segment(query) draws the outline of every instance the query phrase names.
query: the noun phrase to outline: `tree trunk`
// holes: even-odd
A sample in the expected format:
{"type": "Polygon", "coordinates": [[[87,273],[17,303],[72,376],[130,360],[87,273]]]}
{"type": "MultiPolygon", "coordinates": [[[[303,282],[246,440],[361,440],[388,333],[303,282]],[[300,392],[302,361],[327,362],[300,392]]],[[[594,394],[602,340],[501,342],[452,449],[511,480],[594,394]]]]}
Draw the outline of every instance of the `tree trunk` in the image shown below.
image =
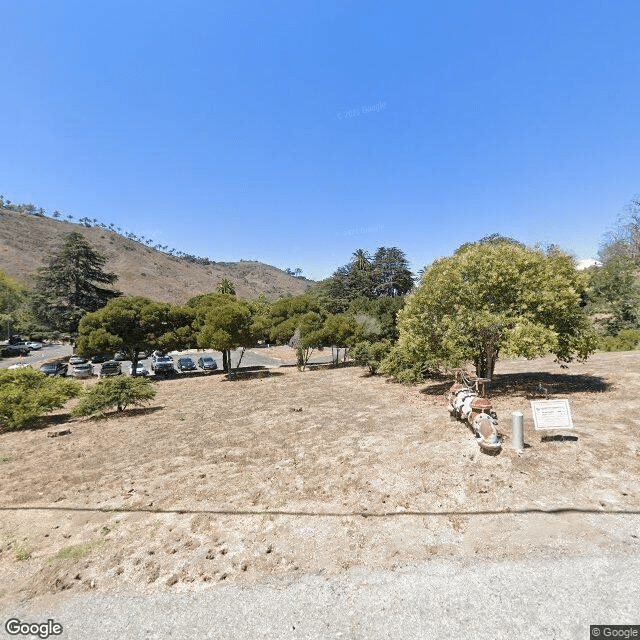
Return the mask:
{"type": "Polygon", "coordinates": [[[133,351],[131,362],[132,362],[132,376],[135,377],[137,376],[137,368],[139,353],[136,349],[135,351],[133,351]]]}

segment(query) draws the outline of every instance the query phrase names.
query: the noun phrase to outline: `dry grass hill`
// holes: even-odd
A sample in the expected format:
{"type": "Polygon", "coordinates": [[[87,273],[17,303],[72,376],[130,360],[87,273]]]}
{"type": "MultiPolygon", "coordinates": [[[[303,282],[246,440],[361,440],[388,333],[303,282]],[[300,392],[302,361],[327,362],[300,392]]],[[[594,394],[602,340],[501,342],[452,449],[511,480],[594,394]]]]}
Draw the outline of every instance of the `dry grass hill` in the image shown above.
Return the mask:
{"type": "Polygon", "coordinates": [[[143,296],[156,301],[182,303],[194,295],[215,291],[217,285],[225,276],[234,284],[238,297],[253,299],[263,292],[269,299],[276,299],[282,295],[304,293],[313,282],[291,276],[278,268],[255,261],[223,262],[206,265],[190,262],[158,251],[126,238],[111,230],[26,214],[0,208],[0,269],[16,280],[30,287],[34,284],[29,276],[43,265],[46,257],[60,248],[65,235],[73,231],[80,232],[95,249],[109,258],[106,269],[118,274],[117,288],[125,293],[143,296]]]}

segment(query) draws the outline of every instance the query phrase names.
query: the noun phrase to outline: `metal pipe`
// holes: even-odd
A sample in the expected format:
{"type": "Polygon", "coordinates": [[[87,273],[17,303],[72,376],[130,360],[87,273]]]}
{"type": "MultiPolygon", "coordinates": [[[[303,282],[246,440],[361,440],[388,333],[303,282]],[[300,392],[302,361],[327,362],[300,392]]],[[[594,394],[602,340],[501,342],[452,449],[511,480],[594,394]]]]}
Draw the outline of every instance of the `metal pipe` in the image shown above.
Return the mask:
{"type": "Polygon", "coordinates": [[[522,412],[512,412],[512,448],[519,453],[523,453],[524,449],[524,418],[522,412]]]}

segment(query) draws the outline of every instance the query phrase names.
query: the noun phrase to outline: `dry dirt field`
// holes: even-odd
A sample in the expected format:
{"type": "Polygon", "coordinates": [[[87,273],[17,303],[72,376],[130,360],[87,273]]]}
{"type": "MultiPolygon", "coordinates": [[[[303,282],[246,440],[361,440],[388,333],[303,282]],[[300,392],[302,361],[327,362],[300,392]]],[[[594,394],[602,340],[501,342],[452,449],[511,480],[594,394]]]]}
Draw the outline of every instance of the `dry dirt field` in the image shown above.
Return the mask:
{"type": "Polygon", "coordinates": [[[468,427],[450,420],[443,400],[452,380],[436,380],[410,389],[355,368],[300,372],[292,368],[271,370],[271,377],[227,382],[221,375],[159,382],[157,396],[149,407],[102,419],[70,420],[64,409],[42,429],[1,435],[0,443],[0,608],[66,591],[94,590],[98,592],[202,589],[216,583],[250,584],[268,577],[293,577],[304,572],[333,575],[352,567],[392,568],[437,557],[498,558],[541,554],[640,553],[640,352],[594,355],[588,362],[561,369],[549,359],[499,361],[493,398],[504,437],[503,451],[495,457],[480,452],[468,427]],[[553,397],[570,399],[576,439],[544,442],[533,427],[529,402],[540,381],[553,397]],[[510,412],[524,412],[526,450],[521,457],[510,448],[510,412]],[[71,434],[52,438],[47,433],[70,427],[71,434]]]}

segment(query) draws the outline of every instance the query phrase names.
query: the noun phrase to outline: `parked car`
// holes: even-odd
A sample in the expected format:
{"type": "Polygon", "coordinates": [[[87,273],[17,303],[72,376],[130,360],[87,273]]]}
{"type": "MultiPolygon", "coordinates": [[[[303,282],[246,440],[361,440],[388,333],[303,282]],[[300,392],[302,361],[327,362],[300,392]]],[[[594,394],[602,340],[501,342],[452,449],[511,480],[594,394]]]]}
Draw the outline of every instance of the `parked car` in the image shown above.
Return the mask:
{"type": "Polygon", "coordinates": [[[18,369],[22,368],[31,367],[31,363],[21,361],[16,363],[9,366],[8,369],[18,369]]]}
{"type": "Polygon", "coordinates": [[[192,371],[197,370],[196,365],[192,358],[188,357],[180,357],[178,360],[177,366],[180,371],[192,371]]]}
{"type": "Polygon", "coordinates": [[[7,345],[1,348],[0,355],[5,357],[28,356],[30,352],[29,348],[23,345],[7,345]]]}
{"type": "Polygon", "coordinates": [[[87,361],[84,357],[74,354],[69,359],[69,364],[73,366],[86,363],[87,361]]]}
{"type": "Polygon", "coordinates": [[[114,358],[112,358],[116,361],[124,361],[128,359],[126,354],[125,354],[122,352],[118,352],[114,354],[114,358]]]}
{"type": "MultiPolygon", "coordinates": [[[[146,368],[144,364],[145,363],[139,362],[137,364],[136,371],[136,375],[139,376],[147,376],[149,372],[146,368]]],[[[129,375],[133,375],[133,363],[131,363],[129,367],[129,375]]]]}
{"type": "Polygon", "coordinates": [[[172,358],[165,356],[156,356],[152,359],[151,368],[154,373],[171,373],[175,372],[172,358]]]}
{"type": "Polygon", "coordinates": [[[197,362],[198,366],[204,370],[217,370],[218,366],[216,361],[213,357],[209,356],[203,356],[199,358],[197,362]]]}
{"type": "Polygon", "coordinates": [[[102,363],[106,362],[110,360],[110,356],[108,355],[103,354],[101,355],[94,355],[91,359],[91,363],[96,364],[102,363]]]}
{"type": "Polygon", "coordinates": [[[25,346],[32,350],[38,350],[42,348],[43,344],[40,342],[33,341],[25,342],[25,346]]]}
{"type": "Polygon", "coordinates": [[[73,366],[71,373],[69,375],[74,377],[83,378],[92,377],[94,373],[92,365],[88,363],[84,363],[73,366]]]}
{"type": "Polygon", "coordinates": [[[67,375],[68,368],[68,364],[64,362],[59,363],[46,363],[41,365],[40,370],[47,375],[62,377],[67,375]]]}
{"type": "Polygon", "coordinates": [[[122,374],[122,371],[120,362],[113,361],[110,361],[103,363],[100,370],[99,377],[118,375],[122,374]]]}

